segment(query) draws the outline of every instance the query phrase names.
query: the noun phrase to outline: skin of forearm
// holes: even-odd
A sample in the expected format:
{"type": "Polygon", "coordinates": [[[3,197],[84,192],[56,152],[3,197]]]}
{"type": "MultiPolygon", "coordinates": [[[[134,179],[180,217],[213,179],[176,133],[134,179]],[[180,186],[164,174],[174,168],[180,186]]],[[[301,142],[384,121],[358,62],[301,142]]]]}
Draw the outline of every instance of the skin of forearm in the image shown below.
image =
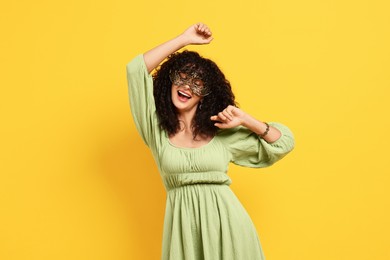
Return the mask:
{"type": "MultiPolygon", "coordinates": [[[[258,120],[246,113],[242,120],[242,125],[246,127],[253,132],[259,135],[263,134],[266,130],[267,127],[265,123],[258,120]]],[[[267,135],[262,138],[268,143],[272,143],[278,140],[281,136],[281,132],[277,129],[275,127],[269,126],[269,130],[267,135]]]]}
{"type": "Polygon", "coordinates": [[[151,73],[166,57],[180,49],[185,46],[189,44],[183,35],[180,35],[176,37],[150,50],[144,53],[144,59],[148,72],[151,73]]]}

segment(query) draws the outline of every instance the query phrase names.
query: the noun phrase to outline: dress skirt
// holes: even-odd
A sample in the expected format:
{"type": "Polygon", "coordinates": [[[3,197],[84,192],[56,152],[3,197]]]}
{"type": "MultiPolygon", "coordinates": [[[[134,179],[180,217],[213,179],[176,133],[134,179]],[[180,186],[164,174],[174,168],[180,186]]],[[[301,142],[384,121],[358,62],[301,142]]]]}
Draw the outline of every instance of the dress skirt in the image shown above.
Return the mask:
{"type": "Polygon", "coordinates": [[[163,239],[163,260],[250,260],[260,260],[265,259],[255,227],[251,219],[238,199],[228,185],[212,184],[195,184],[173,188],[167,192],[163,239]]]}

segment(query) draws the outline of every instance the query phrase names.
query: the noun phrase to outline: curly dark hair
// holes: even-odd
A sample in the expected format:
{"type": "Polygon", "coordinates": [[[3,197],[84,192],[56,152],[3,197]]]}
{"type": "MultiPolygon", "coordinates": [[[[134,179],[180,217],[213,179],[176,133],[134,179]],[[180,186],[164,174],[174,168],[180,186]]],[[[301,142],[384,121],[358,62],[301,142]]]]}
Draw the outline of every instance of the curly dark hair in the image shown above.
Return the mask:
{"type": "Polygon", "coordinates": [[[171,93],[172,83],[169,76],[171,71],[179,71],[184,68],[188,72],[196,72],[211,92],[211,93],[203,97],[201,110],[198,105],[192,124],[193,135],[194,139],[198,136],[207,136],[211,137],[215,135],[219,129],[214,124],[210,117],[217,114],[223,110],[229,105],[236,105],[235,98],[230,83],[225,77],[223,73],[218,67],[215,62],[200,56],[197,52],[186,50],[182,52],[177,52],[169,55],[167,60],[159,67],[153,75],[154,91],[154,95],[156,110],[161,128],[167,131],[169,135],[173,135],[180,130],[180,123],[178,119],[178,113],[171,99],[171,93]],[[191,67],[191,71],[187,70],[191,67]]]}

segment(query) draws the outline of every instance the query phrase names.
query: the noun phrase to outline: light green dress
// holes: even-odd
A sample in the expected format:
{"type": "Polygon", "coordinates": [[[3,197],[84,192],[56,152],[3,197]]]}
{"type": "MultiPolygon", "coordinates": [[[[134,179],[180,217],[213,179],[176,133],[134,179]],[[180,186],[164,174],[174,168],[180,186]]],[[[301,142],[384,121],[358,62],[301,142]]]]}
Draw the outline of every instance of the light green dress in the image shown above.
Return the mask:
{"type": "Polygon", "coordinates": [[[170,143],[167,133],[159,128],[153,93],[153,83],[151,75],[147,71],[142,53],[127,64],[127,73],[131,110],[136,127],[147,146],[151,149],[154,158],[156,162],[167,192],[162,249],[162,260],[258,260],[265,259],[255,227],[245,209],[230,188],[231,180],[227,174],[228,164],[232,162],[238,165],[249,167],[266,167],[276,162],[293,149],[294,145],[294,139],[290,130],[285,126],[279,123],[268,123],[280,130],[283,135],[273,143],[268,143],[246,128],[242,127],[220,131],[208,144],[198,148],[180,148],[170,143]]]}

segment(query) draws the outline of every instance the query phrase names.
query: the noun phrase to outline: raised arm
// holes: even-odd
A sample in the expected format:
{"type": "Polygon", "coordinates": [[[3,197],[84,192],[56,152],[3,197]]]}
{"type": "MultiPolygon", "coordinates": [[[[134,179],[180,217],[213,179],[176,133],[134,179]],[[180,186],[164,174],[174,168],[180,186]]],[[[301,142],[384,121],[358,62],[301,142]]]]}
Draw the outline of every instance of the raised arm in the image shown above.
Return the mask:
{"type": "Polygon", "coordinates": [[[180,49],[188,45],[195,44],[206,44],[210,43],[213,39],[212,34],[210,30],[206,24],[198,23],[193,25],[186,30],[178,36],[158,46],[148,51],[143,55],[148,72],[151,73],[166,57],[180,49]]]}

